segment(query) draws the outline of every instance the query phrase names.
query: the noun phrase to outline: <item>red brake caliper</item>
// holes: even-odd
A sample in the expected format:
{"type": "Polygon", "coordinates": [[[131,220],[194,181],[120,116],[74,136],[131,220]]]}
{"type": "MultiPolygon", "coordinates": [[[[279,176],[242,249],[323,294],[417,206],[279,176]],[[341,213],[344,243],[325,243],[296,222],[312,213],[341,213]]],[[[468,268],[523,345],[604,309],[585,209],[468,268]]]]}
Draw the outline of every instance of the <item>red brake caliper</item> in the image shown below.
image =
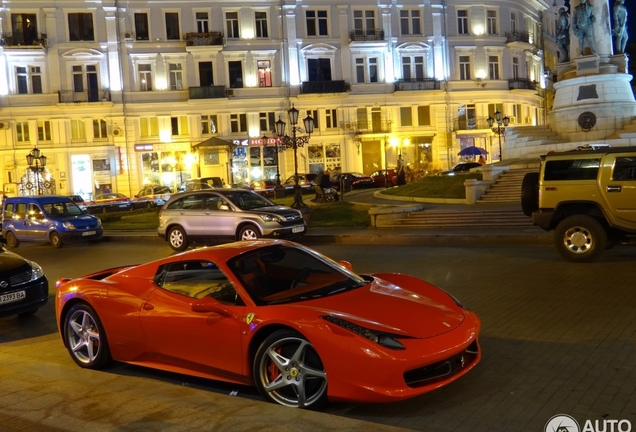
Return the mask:
{"type": "MultiPolygon", "coordinates": [[[[270,382],[275,380],[280,374],[281,373],[275,363],[271,360],[269,360],[269,362],[268,369],[270,382]]],[[[276,354],[281,354],[283,348],[279,347],[275,349],[276,354]]]]}

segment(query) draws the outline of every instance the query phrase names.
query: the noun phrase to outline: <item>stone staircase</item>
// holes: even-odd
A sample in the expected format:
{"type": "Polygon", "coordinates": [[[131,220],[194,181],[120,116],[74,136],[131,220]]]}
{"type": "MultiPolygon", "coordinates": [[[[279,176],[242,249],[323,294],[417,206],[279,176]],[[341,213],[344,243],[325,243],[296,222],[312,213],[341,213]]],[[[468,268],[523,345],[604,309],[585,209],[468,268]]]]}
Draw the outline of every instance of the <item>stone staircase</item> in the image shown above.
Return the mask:
{"type": "Polygon", "coordinates": [[[478,204],[485,203],[521,203],[521,186],[524,176],[530,172],[537,172],[539,168],[523,168],[521,169],[511,169],[503,173],[497,178],[495,182],[477,201],[478,204]]]}
{"type": "Polygon", "coordinates": [[[532,227],[531,218],[524,215],[520,206],[495,206],[489,209],[486,204],[474,209],[466,209],[465,207],[455,210],[451,209],[447,210],[424,210],[407,213],[406,217],[398,220],[391,225],[382,225],[382,227],[390,227],[437,228],[448,228],[467,227],[471,228],[500,227],[532,227]]]}

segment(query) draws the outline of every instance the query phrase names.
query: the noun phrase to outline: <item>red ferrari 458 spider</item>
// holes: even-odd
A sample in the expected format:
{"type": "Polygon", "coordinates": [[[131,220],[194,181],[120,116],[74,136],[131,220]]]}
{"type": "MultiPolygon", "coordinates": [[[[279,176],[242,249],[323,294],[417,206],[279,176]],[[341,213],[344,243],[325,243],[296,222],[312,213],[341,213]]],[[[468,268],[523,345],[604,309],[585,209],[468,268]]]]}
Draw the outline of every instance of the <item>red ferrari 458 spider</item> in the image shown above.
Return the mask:
{"type": "Polygon", "coordinates": [[[112,360],[207,378],[256,386],[266,400],[290,407],[315,407],[326,401],[373,402],[394,401],[419,395],[447,384],[464,375],[477,364],[481,356],[477,339],[480,326],[479,318],[446,292],[414,277],[389,273],[356,275],[346,261],[337,262],[296,243],[279,240],[240,241],[215,247],[198,249],[148,263],[106,270],[75,279],[63,279],[57,282],[56,315],[61,337],[73,360],[81,367],[97,369],[105,366],[112,360]]]}

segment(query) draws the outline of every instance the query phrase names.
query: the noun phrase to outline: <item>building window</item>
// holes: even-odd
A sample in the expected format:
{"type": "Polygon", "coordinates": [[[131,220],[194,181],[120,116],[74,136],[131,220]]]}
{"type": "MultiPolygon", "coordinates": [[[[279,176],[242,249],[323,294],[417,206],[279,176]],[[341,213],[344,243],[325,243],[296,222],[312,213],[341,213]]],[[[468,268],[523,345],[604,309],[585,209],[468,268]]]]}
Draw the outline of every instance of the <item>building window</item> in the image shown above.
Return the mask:
{"type": "Polygon", "coordinates": [[[307,116],[311,116],[313,118],[314,122],[314,129],[319,131],[320,127],[318,110],[306,110],[307,116]]]}
{"type": "Polygon", "coordinates": [[[197,32],[202,33],[206,33],[209,31],[208,28],[208,13],[206,12],[196,12],[195,17],[196,15],[197,32]]]}
{"type": "Polygon", "coordinates": [[[93,133],[94,139],[106,139],[108,138],[107,131],[107,125],[106,120],[102,119],[96,120],[94,118],[93,123],[93,133]]]}
{"type": "Polygon", "coordinates": [[[135,40],[149,40],[149,36],[148,15],[145,13],[134,13],[135,31],[135,40]]]}
{"type": "Polygon", "coordinates": [[[356,68],[356,75],[357,83],[378,83],[378,64],[377,58],[355,58],[356,68]]]}
{"type": "Polygon", "coordinates": [[[69,35],[71,41],[94,41],[93,17],[91,13],[68,13],[69,35]]]}
{"type": "Polygon", "coordinates": [[[225,18],[226,20],[226,33],[228,38],[239,38],[239,27],[238,12],[226,12],[225,18]]]}
{"type": "Polygon", "coordinates": [[[499,66],[499,60],[498,56],[489,56],[488,58],[489,70],[489,79],[493,80],[497,80],[500,79],[499,66]]]}
{"type": "Polygon", "coordinates": [[[259,115],[260,132],[268,132],[276,130],[275,125],[276,118],[275,117],[275,112],[260,112],[259,115]]]}
{"type": "Polygon", "coordinates": [[[232,133],[238,133],[247,132],[247,118],[246,114],[231,114],[230,118],[231,130],[232,133]]]}
{"type": "Polygon", "coordinates": [[[259,85],[259,87],[272,87],[271,68],[271,62],[268,60],[259,60],[257,62],[259,85]]]}
{"type": "Polygon", "coordinates": [[[511,12],[510,17],[510,29],[512,33],[515,33],[517,30],[517,15],[515,12],[511,12]]]}
{"type": "Polygon", "coordinates": [[[36,20],[36,14],[31,14],[22,13],[20,14],[11,14],[12,34],[14,44],[19,45],[34,45],[38,39],[36,20]]]}
{"type": "Polygon", "coordinates": [[[497,27],[497,16],[496,11],[492,10],[488,10],[487,13],[487,33],[490,35],[496,35],[498,34],[497,27]]]}
{"type": "Polygon", "coordinates": [[[228,61],[228,67],[230,88],[243,88],[242,61],[228,61]]]}
{"type": "Polygon", "coordinates": [[[306,15],[307,35],[311,37],[312,36],[328,36],[328,26],[327,11],[323,10],[313,10],[315,11],[307,10],[306,15]]]}
{"type": "Polygon", "coordinates": [[[498,111],[501,113],[503,113],[503,104],[499,103],[497,104],[488,104],[488,113],[489,117],[495,117],[495,112],[498,111]]]}
{"type": "Polygon", "coordinates": [[[418,106],[417,109],[418,121],[418,125],[421,126],[430,126],[431,124],[430,111],[430,106],[418,106]]]}
{"type": "Polygon", "coordinates": [[[327,109],[325,112],[326,116],[325,121],[326,119],[326,129],[334,129],[338,127],[337,109],[327,109]]]}
{"type": "Polygon", "coordinates": [[[22,142],[26,143],[30,142],[30,139],[29,126],[28,122],[16,122],[16,130],[17,134],[16,139],[17,142],[22,142]]]}
{"type": "Polygon", "coordinates": [[[86,136],[85,121],[82,119],[72,119],[71,122],[71,136],[73,141],[86,141],[86,136]]]}
{"type": "Polygon", "coordinates": [[[51,122],[47,120],[48,121],[39,121],[37,122],[38,128],[38,141],[51,141],[51,122]]]}
{"type": "Polygon", "coordinates": [[[512,73],[513,79],[518,79],[520,75],[519,74],[519,58],[517,57],[513,57],[512,60],[512,73]]]}
{"type": "Polygon", "coordinates": [[[182,64],[169,64],[170,86],[170,90],[183,90],[182,79],[182,64]]]}
{"type": "Polygon", "coordinates": [[[34,66],[27,67],[16,67],[16,78],[18,94],[42,94],[42,80],[40,67],[34,66]]]}
{"type": "Polygon", "coordinates": [[[152,91],[152,69],[150,64],[139,64],[139,73],[140,91],[152,91]]]}
{"type": "Polygon", "coordinates": [[[402,35],[421,35],[421,25],[420,10],[400,10],[400,29],[402,35]]]}
{"type": "Polygon", "coordinates": [[[220,164],[219,151],[215,151],[211,150],[213,151],[206,151],[203,155],[203,161],[204,165],[218,165],[220,164]]]}
{"type": "Polygon", "coordinates": [[[201,87],[212,86],[214,85],[213,74],[213,66],[212,62],[198,62],[199,78],[199,84],[201,87]]]}
{"type": "Polygon", "coordinates": [[[218,132],[217,125],[217,115],[201,115],[201,131],[202,135],[216,134],[218,132]]]}
{"type": "Polygon", "coordinates": [[[471,78],[471,69],[470,56],[459,56],[459,76],[460,80],[470,80],[471,78]]]}
{"type": "Polygon", "coordinates": [[[268,33],[267,12],[259,12],[255,12],[255,17],[256,37],[261,38],[268,38],[268,33]]]}
{"type": "Polygon", "coordinates": [[[458,10],[457,12],[458,34],[469,34],[468,25],[468,11],[466,10],[458,10]]]}
{"type": "Polygon", "coordinates": [[[401,126],[413,126],[412,111],[411,107],[400,107],[400,114],[401,126]]]}
{"type": "Polygon", "coordinates": [[[370,36],[374,35],[376,30],[375,21],[375,10],[359,10],[354,12],[354,29],[356,35],[365,36],[370,36]]]}
{"type": "Polygon", "coordinates": [[[187,116],[180,116],[178,117],[171,117],[171,135],[175,136],[176,135],[189,135],[189,129],[188,122],[189,120],[187,116]]]}
{"type": "Polygon", "coordinates": [[[140,119],[140,137],[158,137],[159,133],[158,121],[157,117],[145,117],[140,119]]]}
{"type": "Polygon", "coordinates": [[[332,77],[331,74],[331,63],[329,58],[319,58],[315,59],[307,59],[308,71],[308,81],[312,82],[327,81],[331,81],[332,77]]]}
{"type": "Polygon", "coordinates": [[[75,65],[72,67],[73,83],[73,91],[77,93],[85,91],[83,86],[84,78],[83,67],[80,65],[75,65]]]}
{"type": "Polygon", "coordinates": [[[404,80],[409,81],[417,81],[421,80],[425,77],[424,68],[424,56],[402,56],[402,75],[404,80]]]}
{"type": "Polygon", "coordinates": [[[179,25],[179,14],[175,12],[166,12],[165,15],[166,32],[166,36],[168,40],[180,40],[179,25]]]}

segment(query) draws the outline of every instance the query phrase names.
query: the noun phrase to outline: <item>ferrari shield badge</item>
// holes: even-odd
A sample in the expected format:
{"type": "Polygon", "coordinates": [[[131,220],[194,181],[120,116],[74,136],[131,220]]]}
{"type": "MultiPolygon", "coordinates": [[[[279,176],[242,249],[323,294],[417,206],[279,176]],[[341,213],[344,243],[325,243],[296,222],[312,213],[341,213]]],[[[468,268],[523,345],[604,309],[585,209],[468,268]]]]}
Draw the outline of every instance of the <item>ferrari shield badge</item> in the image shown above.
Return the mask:
{"type": "Polygon", "coordinates": [[[246,317],[246,323],[250,325],[256,315],[253,313],[248,313],[246,317]]]}

